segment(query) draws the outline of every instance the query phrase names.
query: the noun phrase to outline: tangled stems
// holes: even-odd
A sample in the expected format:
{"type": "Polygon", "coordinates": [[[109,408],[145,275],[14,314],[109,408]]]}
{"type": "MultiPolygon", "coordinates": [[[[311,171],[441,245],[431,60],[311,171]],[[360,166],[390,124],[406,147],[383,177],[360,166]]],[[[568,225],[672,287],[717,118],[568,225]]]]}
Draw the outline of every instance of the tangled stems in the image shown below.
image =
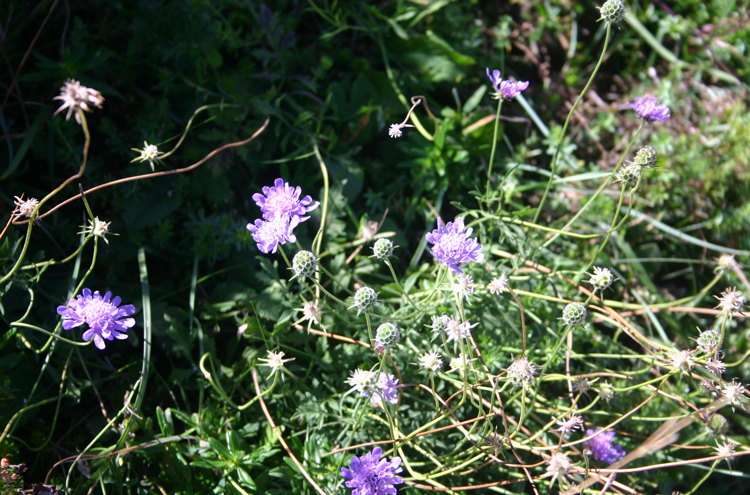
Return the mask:
{"type": "Polygon", "coordinates": [[[200,369],[204,377],[224,401],[232,407],[241,411],[243,411],[252,405],[262,397],[267,395],[272,392],[277,382],[279,373],[274,373],[274,380],[270,387],[246,403],[240,406],[234,403],[223,388],[218,380],[215,381],[213,377],[216,376],[216,372],[212,357],[209,361],[211,372],[206,369],[205,363],[207,359],[211,357],[210,353],[206,352],[201,358],[199,362],[200,369]]]}
{"type": "Polygon", "coordinates": [[[611,30],[611,23],[607,23],[607,29],[603,48],[599,59],[587,83],[571,108],[564,124],[560,138],[551,164],[550,177],[546,186],[545,191],[534,215],[532,223],[536,223],[540,215],[545,202],[550,190],[552,182],[555,176],[560,152],[570,120],[576,108],[588,90],[602,63],[605,56],[610,38],[611,30]]]}

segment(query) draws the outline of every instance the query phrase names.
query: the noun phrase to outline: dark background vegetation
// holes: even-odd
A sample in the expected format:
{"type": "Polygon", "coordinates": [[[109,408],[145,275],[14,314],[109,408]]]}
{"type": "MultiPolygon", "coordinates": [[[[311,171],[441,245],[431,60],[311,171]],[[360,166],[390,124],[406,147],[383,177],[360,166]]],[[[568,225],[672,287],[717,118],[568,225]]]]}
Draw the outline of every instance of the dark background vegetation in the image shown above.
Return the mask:
{"type": "MultiPolygon", "coordinates": [[[[148,262],[154,330],[153,369],[134,443],[157,436],[156,408],[178,410],[171,418],[178,434],[190,429],[191,414],[202,412],[190,434],[222,440],[227,429],[238,431],[244,452],[253,453],[244,468],[260,492],[298,492],[305,483],[283,459],[257,407],[237,414],[209,397],[197,366],[200,343],[222,363],[224,372],[243,401],[255,395],[246,368],[264,346],[258,322],[275,337],[288,330],[295,305],[282,298],[284,271],[277,257],[258,252],[245,225],[261,215],[251,196],[279,176],[321,200],[323,183],[311,143],[318,144],[331,176],[331,213],[324,249],[353,240],[363,222],[390,212],[382,229],[397,231],[398,272],[407,273],[430,259],[418,244],[434,223],[429,204],[450,220],[460,210],[455,204],[477,207],[472,191],[484,188],[493,125],[462,133],[466,127],[495,112],[495,102],[477,89],[489,86],[485,67],[531,83],[524,96],[552,133],[546,138],[518,102],[505,103],[493,182],[506,189],[504,209],[515,212],[538,204],[562,122],[600,55],[604,28],[594,2],[400,1],[366,2],[292,1],[7,1],[0,3],[0,83],[3,98],[0,173],[19,165],[2,179],[0,210],[7,219],[16,196],[40,198],[78,170],[83,142],[81,127],[54,114],[59,88],[68,77],[103,92],[104,108],[87,115],[92,138],[88,168],[80,183],[84,188],[151,171],[148,163],[131,163],[144,141],[169,150],[198,106],[225,103],[199,115],[183,146],[156,171],[189,166],[219,146],[247,138],[270,117],[268,129],[250,145],[229,149],[188,174],[128,183],[86,196],[96,216],[111,222],[109,244],[100,243],[99,258],[86,287],[114,293],[140,308],[141,293],[136,252],[143,246],[148,262]],[[409,128],[399,141],[388,138],[387,125],[403,120],[407,109],[396,96],[393,83],[408,97],[423,94],[442,125],[436,144],[409,128]],[[193,321],[189,303],[191,280],[198,277],[193,321]]],[[[708,242],[739,249],[750,249],[750,119],[747,112],[749,22],[746,2],[679,0],[672,2],[628,2],[633,14],[681,66],[666,60],[627,22],[616,28],[602,69],[571,123],[559,172],[563,176],[613,169],[638,121],[624,103],[649,92],[670,105],[672,119],[646,128],[639,142],[652,144],[663,157],[660,170],[648,173],[638,211],[708,242]],[[734,75],[741,83],[712,76],[711,69],[734,75]]],[[[42,481],[54,463],[83,449],[105,423],[91,380],[110,414],[122,407],[124,395],[139,376],[142,342],[138,331],[130,331],[130,339],[101,352],[90,346],[72,354],[66,397],[54,428],[55,402],[25,413],[0,452],[28,465],[27,484],[42,481]]],[[[71,282],[70,264],[20,272],[3,291],[0,346],[0,427],[20,408],[40,375],[35,401],[56,396],[68,350],[58,345],[40,376],[47,355],[30,352],[47,341],[43,335],[7,330],[28,308],[27,286],[36,291],[31,323],[52,329],[71,282]]],[[[302,380],[287,382],[275,405],[277,422],[289,421],[300,434],[290,440],[325,484],[337,482],[335,468],[316,460],[333,447],[335,435],[320,428],[336,405],[327,396],[343,386],[348,370],[326,361],[330,344],[300,332],[283,334],[283,346],[297,359],[289,369],[302,380]]],[[[646,222],[632,221],[606,252],[605,260],[643,257],[693,259],[697,263],[619,263],[619,276],[654,302],[696,293],[712,276],[712,252],[663,234],[646,222]]],[[[142,493],[204,493],[225,486],[229,468],[190,463],[213,455],[196,446],[148,449],[130,455],[124,469],[112,464],[106,481],[142,493]]],[[[43,219],[33,231],[28,261],[61,260],[77,248],[86,213],[82,202],[76,202],[43,219]]],[[[594,180],[554,188],[540,222],[563,225],[599,184],[594,180]]],[[[347,285],[374,277],[367,247],[353,264],[343,263],[351,248],[331,257],[328,267],[347,285]]],[[[692,486],[704,473],[687,470],[648,474],[655,493],[692,486]]],[[[555,244],[552,251],[566,260],[589,260],[597,245],[566,239],[555,244]]],[[[4,274],[13,265],[25,228],[10,226],[0,254],[4,274]]],[[[701,321],[664,316],[676,339],[688,347],[701,321]]],[[[617,205],[609,195],[589,211],[583,223],[600,231],[617,205]]],[[[296,231],[302,245],[309,247],[321,209],[296,231]]],[[[715,493],[737,491],[740,478],[716,477],[715,493]]],[[[76,183],[48,203],[49,207],[78,192],[76,183]]],[[[734,418],[735,434],[747,437],[747,420],[734,418]]],[[[421,106],[415,111],[429,132],[434,126],[421,106]]],[[[748,345],[738,336],[731,344],[740,355],[748,345]]],[[[109,430],[101,444],[115,444],[117,435],[109,430]]],[[[552,253],[538,253],[539,260],[551,265],[552,253]]],[[[65,483],[59,467],[51,481],[65,483]]],[[[481,482],[491,474],[455,482],[481,482]]],[[[78,487],[87,482],[76,472],[78,487]]]]}

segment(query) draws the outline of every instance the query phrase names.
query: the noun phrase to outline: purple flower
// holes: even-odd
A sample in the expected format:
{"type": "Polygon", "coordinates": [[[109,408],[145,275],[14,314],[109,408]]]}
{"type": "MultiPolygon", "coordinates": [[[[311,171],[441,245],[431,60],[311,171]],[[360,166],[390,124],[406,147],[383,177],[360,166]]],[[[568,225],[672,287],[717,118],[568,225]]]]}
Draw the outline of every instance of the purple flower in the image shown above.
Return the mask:
{"type": "Polygon", "coordinates": [[[665,105],[660,103],[656,97],[646,96],[648,97],[636,97],[635,103],[628,103],[629,106],[643,119],[650,123],[650,122],[657,121],[664,122],[671,116],[669,108],[665,105]]]}
{"type": "Polygon", "coordinates": [[[301,222],[300,217],[295,216],[291,218],[287,215],[282,215],[267,221],[259,219],[256,219],[254,224],[251,223],[247,224],[247,229],[251,232],[259,250],[264,253],[275,253],[279,244],[284,244],[287,242],[296,242],[296,237],[293,233],[293,229],[301,222]]]}
{"type": "MultiPolygon", "coordinates": [[[[615,445],[611,442],[615,436],[615,431],[607,431],[600,434],[587,442],[588,447],[598,461],[603,461],[610,464],[625,457],[626,453],[620,445],[615,445]]],[[[590,430],[586,431],[587,436],[592,436],[602,429],[590,430]]]]}
{"type": "Polygon", "coordinates": [[[496,98],[512,99],[519,95],[523,91],[529,87],[529,81],[518,81],[502,80],[500,70],[494,70],[491,75],[489,68],[486,68],[486,72],[493,86],[496,98]]]}
{"type": "Polygon", "coordinates": [[[300,187],[291,187],[283,179],[279,178],[274,181],[274,187],[265,186],[262,188],[263,194],[257,193],[251,197],[262,210],[264,219],[269,220],[282,216],[289,216],[291,219],[298,218],[298,224],[305,221],[310,218],[307,214],[319,206],[319,202],[314,202],[309,194],[300,200],[301,191],[300,187]]]}
{"type": "Polygon", "coordinates": [[[372,451],[361,457],[354,456],[351,460],[348,468],[342,467],[341,471],[343,478],[347,479],[345,485],[349,488],[353,488],[352,495],[396,495],[397,491],[394,485],[403,484],[403,478],[394,475],[402,472],[400,457],[395,457],[390,461],[380,458],[383,450],[379,447],[375,447],[372,451]]]}
{"type": "Polygon", "coordinates": [[[426,234],[427,241],[435,245],[429,251],[444,265],[448,265],[455,274],[462,274],[463,272],[457,265],[473,261],[481,262],[484,258],[484,254],[480,252],[482,247],[477,240],[469,238],[473,231],[473,228],[465,229],[463,218],[457,217],[454,222],[448,222],[448,225],[443,224],[441,219],[438,219],[438,229],[433,230],[431,233],[426,234]]]}
{"type": "Polygon", "coordinates": [[[370,397],[371,404],[375,407],[380,407],[383,399],[392,404],[396,404],[398,401],[398,392],[395,387],[398,383],[398,379],[394,380],[394,375],[381,372],[378,380],[375,386],[376,390],[365,390],[363,394],[367,397],[370,397]]]}
{"type": "Polygon", "coordinates": [[[135,325],[135,319],[131,318],[119,319],[135,313],[135,307],[131,305],[126,305],[118,308],[121,302],[121,297],[116,297],[110,301],[112,293],[108,291],[102,298],[98,290],[92,294],[89,289],[83,288],[82,294],[69,301],[68,306],[58,306],[57,311],[63,318],[62,326],[66,331],[86,323],[90,326],[83,334],[83,339],[88,342],[93,338],[97,348],[101,350],[105,348],[104,339],[111,341],[115,338],[121,340],[129,338],[124,332],[135,325]]]}
{"type": "Polygon", "coordinates": [[[487,66],[486,73],[491,82],[496,93],[498,92],[502,80],[501,77],[501,72],[498,70],[493,70],[492,74],[490,74],[490,70],[487,66]]]}

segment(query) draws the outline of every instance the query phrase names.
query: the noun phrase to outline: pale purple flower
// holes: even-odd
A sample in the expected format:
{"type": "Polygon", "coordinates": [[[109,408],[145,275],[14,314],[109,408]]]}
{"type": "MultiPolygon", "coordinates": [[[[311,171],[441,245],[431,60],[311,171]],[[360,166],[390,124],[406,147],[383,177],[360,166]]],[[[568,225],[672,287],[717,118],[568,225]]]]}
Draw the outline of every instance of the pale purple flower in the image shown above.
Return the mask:
{"type": "Polygon", "coordinates": [[[490,74],[490,70],[487,66],[486,73],[491,82],[496,94],[500,89],[500,85],[502,80],[501,77],[501,72],[498,70],[493,70],[492,74],[490,74]]]}
{"type": "Polygon", "coordinates": [[[345,485],[349,488],[353,488],[352,495],[396,495],[397,491],[394,485],[403,484],[403,478],[394,475],[402,472],[400,457],[394,457],[390,462],[386,459],[381,459],[382,451],[381,447],[375,447],[372,451],[361,457],[354,456],[351,460],[348,468],[342,467],[341,471],[343,478],[347,479],[345,485]]]}
{"type": "Polygon", "coordinates": [[[482,247],[476,239],[471,239],[472,228],[466,229],[463,218],[457,217],[454,222],[443,224],[442,220],[438,219],[438,228],[426,234],[426,240],[434,245],[429,251],[444,265],[449,266],[455,275],[464,273],[457,265],[473,261],[480,262],[484,259],[484,255],[481,251],[482,247]]]}
{"type": "Polygon", "coordinates": [[[398,401],[398,392],[395,387],[398,383],[398,379],[394,380],[394,375],[381,372],[378,380],[370,390],[365,389],[364,394],[366,397],[370,397],[371,404],[375,407],[380,407],[383,399],[392,404],[396,404],[398,401]]]}
{"type": "Polygon", "coordinates": [[[512,99],[519,95],[523,91],[529,87],[529,81],[520,81],[502,80],[500,70],[494,70],[490,75],[490,69],[486,67],[486,73],[492,84],[494,89],[494,97],[497,98],[512,99]]]}
{"type": "MultiPolygon", "coordinates": [[[[615,431],[606,431],[586,442],[588,447],[598,461],[602,461],[611,464],[625,457],[626,453],[620,445],[616,445],[611,442],[615,436],[615,431]]],[[[592,430],[590,429],[586,431],[587,436],[591,436],[601,431],[601,429],[592,430]]]]}
{"type": "Polygon", "coordinates": [[[296,237],[293,233],[294,228],[300,223],[300,217],[294,217],[290,218],[287,214],[266,221],[260,219],[256,219],[254,224],[251,223],[247,224],[247,229],[251,232],[259,250],[264,253],[275,253],[279,244],[284,244],[287,242],[296,242],[296,237]]]}
{"type": "Polygon", "coordinates": [[[299,223],[303,222],[309,219],[308,213],[319,206],[319,202],[314,200],[308,195],[300,199],[301,193],[301,187],[292,187],[282,179],[279,178],[274,181],[274,187],[263,186],[262,190],[263,194],[257,193],[251,197],[261,209],[263,213],[263,219],[270,220],[280,217],[287,216],[292,219],[297,218],[299,223]]]}
{"type": "Polygon", "coordinates": [[[650,123],[654,121],[665,122],[670,116],[670,110],[665,104],[661,104],[656,97],[649,96],[645,97],[636,97],[635,103],[629,103],[627,104],[643,119],[650,123]]]}
{"type": "Polygon", "coordinates": [[[62,326],[66,331],[86,323],[90,328],[83,333],[83,340],[89,341],[93,338],[97,348],[101,350],[105,348],[105,339],[111,341],[115,338],[121,340],[129,338],[124,332],[135,325],[135,318],[125,318],[135,313],[135,308],[132,304],[119,307],[121,300],[120,296],[110,300],[112,294],[108,290],[102,298],[98,290],[93,293],[85,287],[80,295],[69,301],[68,306],[61,306],[57,307],[57,313],[63,317],[62,326]]]}

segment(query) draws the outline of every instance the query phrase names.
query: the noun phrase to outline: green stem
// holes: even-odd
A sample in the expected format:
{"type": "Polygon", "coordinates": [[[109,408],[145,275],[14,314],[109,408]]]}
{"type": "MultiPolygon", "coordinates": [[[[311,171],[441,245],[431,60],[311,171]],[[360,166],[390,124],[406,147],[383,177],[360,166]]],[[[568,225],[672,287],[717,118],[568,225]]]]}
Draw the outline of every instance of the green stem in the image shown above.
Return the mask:
{"type": "Polygon", "coordinates": [[[491,182],[491,176],[494,160],[497,144],[498,133],[500,118],[501,110],[504,99],[501,97],[499,100],[497,108],[494,126],[494,131],[490,157],[489,161],[487,177],[486,194],[489,199],[490,186],[491,182]]]}

